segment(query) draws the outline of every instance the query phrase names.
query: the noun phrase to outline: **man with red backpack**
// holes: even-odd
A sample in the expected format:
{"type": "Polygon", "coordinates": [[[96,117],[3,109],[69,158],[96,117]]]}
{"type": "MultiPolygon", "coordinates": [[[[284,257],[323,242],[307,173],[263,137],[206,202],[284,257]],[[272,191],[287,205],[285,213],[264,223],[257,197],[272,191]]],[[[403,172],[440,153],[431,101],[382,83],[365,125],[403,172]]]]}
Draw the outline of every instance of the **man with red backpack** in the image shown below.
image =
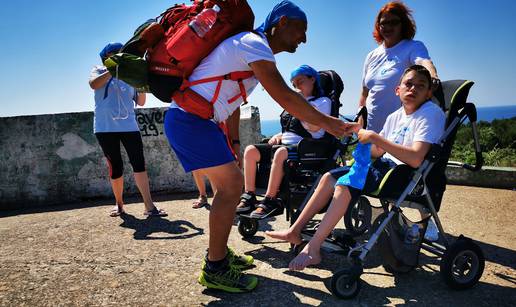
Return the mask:
{"type": "Polygon", "coordinates": [[[240,33],[226,39],[219,45],[197,66],[188,79],[189,91],[213,103],[213,114],[207,119],[185,110],[183,101],[179,101],[175,96],[165,118],[165,132],[171,146],[186,172],[200,170],[207,176],[215,192],[209,218],[209,248],[198,281],[204,286],[231,292],[243,292],[253,290],[257,284],[257,277],[243,274],[242,270],[250,267],[254,261],[251,256],[239,256],[227,246],[236,208],[243,186],[243,176],[228,145],[225,135],[218,124],[227,121],[231,143],[235,152],[240,152],[239,133],[240,105],[259,82],[276,102],[294,116],[309,123],[314,124],[337,136],[347,134],[350,127],[339,119],[320,113],[314,108],[298,93],[292,90],[282,78],[276,66],[274,54],[284,51],[294,53],[300,43],[306,43],[307,19],[305,13],[297,6],[289,1],[283,1],[275,6],[262,25],[254,31],[240,33]],[[241,76],[197,84],[194,81],[216,76],[229,75],[236,72],[241,76]]]}

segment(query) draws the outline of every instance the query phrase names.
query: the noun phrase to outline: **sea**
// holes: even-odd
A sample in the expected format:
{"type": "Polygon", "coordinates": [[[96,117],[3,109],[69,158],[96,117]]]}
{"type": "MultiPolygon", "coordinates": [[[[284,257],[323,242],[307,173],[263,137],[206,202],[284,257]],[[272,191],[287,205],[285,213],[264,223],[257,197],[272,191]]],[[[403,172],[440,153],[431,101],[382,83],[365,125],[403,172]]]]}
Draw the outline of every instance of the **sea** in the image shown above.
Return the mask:
{"type": "MultiPolygon", "coordinates": [[[[509,118],[516,117],[516,105],[509,105],[507,106],[478,107],[477,108],[477,121],[484,121],[491,122],[496,119],[505,119],[509,118]]],[[[278,119],[273,119],[261,120],[261,131],[263,136],[269,137],[281,131],[281,127],[278,116],[278,119]]],[[[344,116],[348,118],[353,118],[353,115],[344,116]]]]}

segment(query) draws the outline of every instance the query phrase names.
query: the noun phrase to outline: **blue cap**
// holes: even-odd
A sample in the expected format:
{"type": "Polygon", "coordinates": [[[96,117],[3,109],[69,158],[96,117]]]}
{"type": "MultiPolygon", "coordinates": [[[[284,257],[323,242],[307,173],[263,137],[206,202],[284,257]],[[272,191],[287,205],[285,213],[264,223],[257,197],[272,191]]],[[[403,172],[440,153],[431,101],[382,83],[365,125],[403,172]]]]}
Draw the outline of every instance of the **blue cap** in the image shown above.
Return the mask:
{"type": "Polygon", "coordinates": [[[104,60],[107,56],[108,53],[117,52],[123,47],[123,44],[122,44],[118,42],[110,42],[101,50],[99,54],[102,60],[104,60]]]}
{"type": "Polygon", "coordinates": [[[315,85],[319,91],[319,95],[323,95],[322,90],[320,84],[320,79],[319,74],[315,69],[308,65],[302,65],[297,68],[291,72],[290,81],[299,75],[304,75],[312,77],[316,79],[315,85]]]}
{"type": "Polygon", "coordinates": [[[284,0],[275,6],[266,18],[265,22],[260,25],[256,30],[262,33],[270,29],[279,22],[279,20],[283,15],[290,19],[296,19],[301,20],[307,22],[307,17],[303,10],[296,5],[290,1],[284,0]]]}

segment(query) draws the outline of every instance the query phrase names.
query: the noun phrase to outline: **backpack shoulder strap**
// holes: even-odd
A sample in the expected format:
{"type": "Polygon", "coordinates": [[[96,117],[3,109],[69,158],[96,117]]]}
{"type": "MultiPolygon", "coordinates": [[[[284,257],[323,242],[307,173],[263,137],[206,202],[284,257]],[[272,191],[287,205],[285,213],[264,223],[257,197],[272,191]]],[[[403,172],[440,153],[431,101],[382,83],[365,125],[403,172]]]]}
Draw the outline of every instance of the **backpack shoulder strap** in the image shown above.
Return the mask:
{"type": "Polygon", "coordinates": [[[113,79],[113,77],[111,77],[107,83],[105,89],[103,99],[106,99],[108,95],[108,89],[113,79]]]}

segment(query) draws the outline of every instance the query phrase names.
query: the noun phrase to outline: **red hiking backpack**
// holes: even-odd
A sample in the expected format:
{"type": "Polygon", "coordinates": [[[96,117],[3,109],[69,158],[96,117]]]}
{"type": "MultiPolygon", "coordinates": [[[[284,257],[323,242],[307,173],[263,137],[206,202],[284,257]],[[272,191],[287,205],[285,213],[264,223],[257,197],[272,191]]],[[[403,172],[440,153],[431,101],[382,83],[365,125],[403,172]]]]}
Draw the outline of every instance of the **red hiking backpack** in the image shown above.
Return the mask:
{"type": "Polygon", "coordinates": [[[213,118],[213,104],[217,100],[222,80],[233,80],[239,83],[241,92],[229,101],[234,101],[241,97],[246,101],[247,94],[241,80],[254,76],[252,71],[235,72],[222,76],[213,76],[205,79],[188,82],[188,78],[192,72],[207,55],[226,38],[244,31],[252,31],[254,23],[254,15],[246,0],[194,0],[192,5],[178,4],[168,9],[157,18],[146,22],[135,31],[135,36],[122,48],[121,53],[128,53],[144,58],[148,66],[146,80],[150,92],[163,102],[169,102],[173,99],[180,106],[187,111],[205,118],[213,118]],[[220,10],[215,23],[202,39],[189,26],[190,21],[205,8],[210,8],[215,5],[219,6],[220,10]],[[209,101],[188,88],[196,84],[219,81],[214,97],[209,101]]]}

